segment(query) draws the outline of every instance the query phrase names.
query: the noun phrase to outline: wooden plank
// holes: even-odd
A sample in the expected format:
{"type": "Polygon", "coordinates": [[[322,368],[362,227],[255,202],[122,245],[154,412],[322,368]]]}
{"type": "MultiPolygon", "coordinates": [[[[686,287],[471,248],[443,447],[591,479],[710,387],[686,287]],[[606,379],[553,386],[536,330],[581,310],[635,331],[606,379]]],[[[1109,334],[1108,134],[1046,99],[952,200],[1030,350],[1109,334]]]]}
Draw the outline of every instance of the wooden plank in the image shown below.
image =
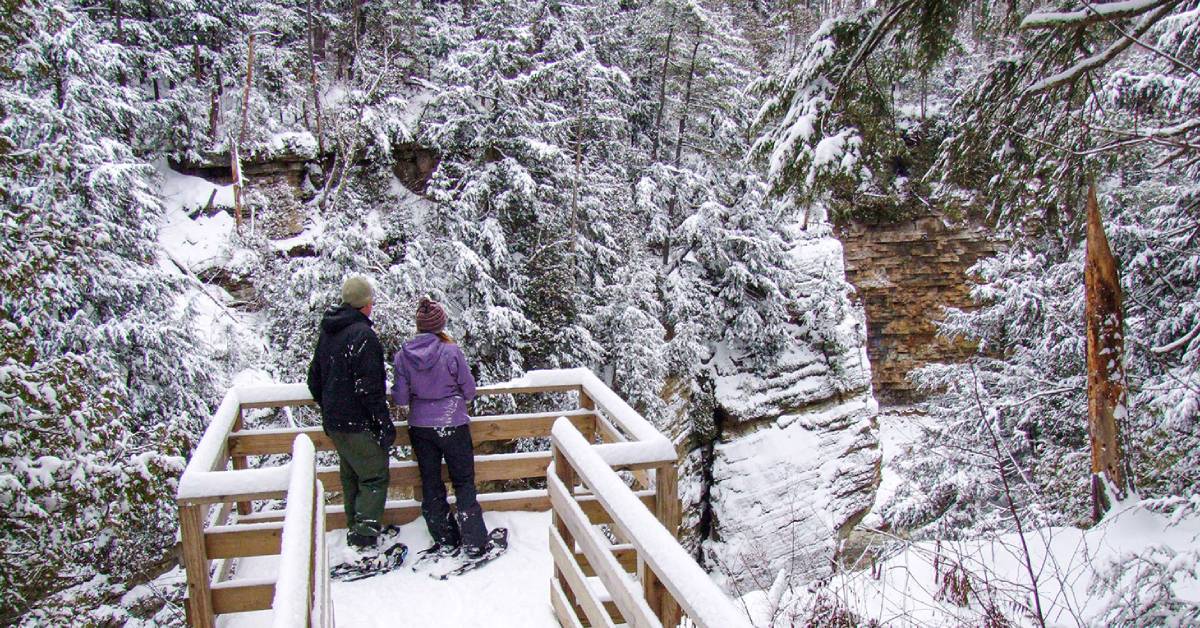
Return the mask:
{"type": "Polygon", "coordinates": [[[497,415],[493,417],[473,417],[471,421],[472,440],[477,444],[482,442],[510,440],[525,437],[548,436],[555,421],[561,417],[566,417],[582,432],[589,432],[594,429],[595,413],[590,410],[580,410],[565,411],[518,415],[497,415]]]}
{"type": "MultiPolygon", "coordinates": [[[[308,515],[310,530],[307,593],[306,617],[308,626],[313,626],[312,616],[319,585],[316,570],[321,562],[318,558],[317,553],[324,543],[324,530],[323,487],[319,481],[314,480],[312,488],[312,507],[308,515]]],[[[329,579],[328,570],[321,577],[324,581],[329,579]]]]}
{"type": "Polygon", "coordinates": [[[226,525],[229,521],[233,508],[233,502],[226,502],[221,504],[216,510],[216,515],[209,520],[208,524],[210,527],[216,525],[226,525]]]}
{"type": "Polygon", "coordinates": [[[331,583],[329,573],[329,562],[323,500],[324,488],[320,482],[315,482],[315,488],[317,500],[314,504],[314,558],[316,559],[313,573],[318,574],[316,580],[316,590],[314,594],[314,611],[317,615],[315,619],[317,628],[333,628],[334,624],[330,596],[331,583]]]}
{"type": "MultiPolygon", "coordinates": [[[[475,483],[490,481],[545,477],[547,468],[551,460],[551,452],[536,452],[532,453],[486,455],[475,457],[475,483]]],[[[404,486],[419,487],[421,483],[416,462],[391,462],[390,469],[390,481],[393,486],[404,486]]],[[[328,486],[340,486],[339,472],[337,467],[327,466],[318,469],[318,479],[328,486]]],[[[442,469],[442,481],[449,481],[448,469],[443,462],[442,469]]]]}
{"type": "Polygon", "coordinates": [[[258,500],[281,499],[286,497],[286,490],[281,489],[277,490],[239,493],[229,493],[214,495],[208,495],[192,497],[176,500],[182,505],[198,505],[205,506],[213,504],[229,502],[235,502],[241,500],[249,501],[258,500]]]}
{"type": "Polygon", "coordinates": [[[551,579],[551,602],[557,620],[561,628],[583,628],[577,616],[571,607],[562,588],[557,579],[551,579]]]}
{"type": "MultiPolygon", "coordinates": [[[[566,384],[564,385],[532,386],[479,386],[476,391],[477,396],[489,396],[505,394],[529,394],[559,392],[571,392],[580,390],[580,386],[576,384],[566,384]]],[[[314,405],[314,401],[309,398],[279,399],[269,401],[245,403],[240,404],[243,409],[314,405]]]]}
{"type": "MultiPolygon", "coordinates": [[[[663,612],[663,608],[665,589],[657,576],[645,561],[639,558],[636,567],[639,582],[641,583],[643,596],[646,600],[648,605],[663,622],[663,612]]],[[[669,625],[674,626],[679,623],[669,624],[664,622],[664,626],[669,625]]]]}
{"type": "MultiPolygon", "coordinates": [[[[592,489],[608,511],[614,514],[615,524],[628,538],[631,530],[637,530],[643,534],[633,540],[639,552],[690,618],[699,626],[750,626],[749,622],[694,562],[669,531],[658,522],[654,514],[641,509],[636,497],[619,485],[620,479],[574,429],[556,430],[552,436],[552,447],[573,464],[584,484],[592,489]],[[610,492],[596,491],[596,486],[613,487],[610,492]]],[[[570,507],[559,494],[567,490],[550,477],[549,484],[554,509],[570,507]]],[[[619,599],[615,599],[628,619],[626,605],[619,599]]],[[[594,561],[597,557],[585,547],[589,559],[594,561]]],[[[634,595],[645,605],[640,591],[634,595]]],[[[606,575],[602,568],[598,575],[603,579],[606,575]]],[[[655,624],[661,624],[660,618],[654,616],[655,624]]],[[[632,618],[635,623],[642,619],[632,618]]]]}
{"type": "MultiPolygon", "coordinates": [[[[636,574],[638,559],[636,549],[631,546],[622,544],[617,546],[611,546],[609,549],[623,569],[628,573],[632,574],[636,574]]],[[[576,558],[586,576],[597,576],[596,571],[587,560],[585,555],[577,553],[576,558]]]]}
{"type": "Polygon", "coordinates": [[[269,408],[290,407],[316,405],[312,399],[281,399],[278,400],[244,403],[239,404],[242,410],[248,409],[269,408]]]}
{"type": "Polygon", "coordinates": [[[208,529],[204,534],[205,550],[209,559],[259,556],[280,554],[282,523],[262,523],[258,524],[235,526],[222,526],[208,529]]]}
{"type": "Polygon", "coordinates": [[[548,480],[548,486],[554,510],[559,520],[567,527],[589,561],[596,569],[597,575],[602,581],[619,608],[622,615],[637,627],[661,627],[662,625],[640,594],[634,594],[630,589],[627,576],[613,555],[600,545],[587,528],[589,525],[582,511],[570,496],[567,488],[558,477],[550,476],[548,480]]]}
{"type": "Polygon", "coordinates": [[[477,396],[490,396],[506,394],[527,394],[561,392],[572,392],[580,390],[580,385],[576,384],[566,384],[564,385],[538,386],[483,386],[476,389],[477,396]]]}
{"type": "Polygon", "coordinates": [[[332,441],[323,431],[321,426],[310,427],[281,430],[247,430],[230,433],[228,440],[228,444],[231,454],[237,456],[280,454],[290,454],[292,450],[292,443],[298,435],[303,434],[309,437],[317,451],[331,451],[335,449],[332,441]]]}
{"type": "Polygon", "coordinates": [[[681,506],[678,495],[678,472],[674,464],[667,464],[657,468],[656,473],[654,509],[653,511],[658,519],[677,540],[679,536],[679,529],[681,522],[681,506]]]}
{"type": "MultiPolygon", "coordinates": [[[[605,511],[603,506],[594,495],[577,495],[575,499],[592,523],[599,524],[612,523],[613,520],[610,514],[605,511]]],[[[648,509],[653,509],[656,497],[654,491],[644,490],[639,491],[635,491],[635,495],[646,505],[648,509]]]]}
{"type": "MultiPolygon", "coordinates": [[[[485,511],[517,511],[542,512],[551,509],[549,496],[545,490],[522,491],[478,494],[478,500],[485,511]]],[[[402,525],[420,518],[420,502],[416,500],[396,500],[387,502],[382,523],[402,525]]],[[[590,521],[595,524],[612,523],[612,518],[603,510],[603,506],[593,495],[580,495],[575,498],[590,521]]],[[[282,521],[283,511],[256,512],[238,519],[238,523],[261,523],[282,521]]],[[[326,524],[329,529],[340,529],[345,527],[345,522],[343,506],[335,505],[326,507],[326,524]]],[[[648,509],[653,509],[655,494],[651,491],[639,491],[635,493],[648,509]]],[[[454,498],[452,494],[448,499],[454,504],[454,498]]]]}
{"type": "MultiPolygon", "coordinates": [[[[568,487],[573,487],[575,483],[574,471],[566,459],[557,448],[552,448],[553,472],[548,478],[557,480],[568,487]]],[[[568,583],[566,574],[556,564],[553,569],[553,580],[557,582],[566,594],[566,600],[573,609],[576,617],[581,617],[586,613],[576,599],[576,595],[568,583]]],[[[551,527],[569,547],[574,548],[574,540],[568,528],[559,512],[551,508],[551,527]]]]}
{"type": "Polygon", "coordinates": [[[594,442],[597,434],[598,426],[598,421],[601,417],[595,410],[595,403],[589,394],[581,387],[578,393],[578,401],[580,409],[592,413],[593,418],[589,429],[579,428],[581,432],[589,442],[594,442]]]}
{"type": "Polygon", "coordinates": [[[624,621],[623,617],[620,613],[620,610],[615,603],[610,600],[603,603],[603,607],[619,628],[623,628],[627,625],[624,621]]]}
{"type": "MultiPolygon", "coordinates": [[[[249,469],[247,457],[240,455],[231,455],[231,461],[232,469],[236,471],[249,469]]],[[[237,501],[236,508],[239,515],[249,515],[252,511],[250,501],[237,501]]]]}
{"type": "Polygon", "coordinates": [[[188,593],[187,606],[191,625],[200,628],[213,628],[215,623],[214,601],[210,590],[209,569],[209,562],[205,553],[204,538],[204,520],[207,514],[208,505],[185,504],[180,506],[181,547],[187,579],[188,593]]]}
{"type": "MultiPolygon", "coordinates": [[[[219,583],[228,580],[235,565],[236,561],[228,559],[221,559],[212,561],[211,577],[212,579],[212,584],[219,583]]],[[[210,530],[215,526],[222,526],[231,523],[234,506],[233,502],[226,502],[219,505],[216,516],[210,520],[210,523],[207,529],[210,530]]]]}
{"type": "Polygon", "coordinates": [[[275,588],[275,583],[258,583],[238,585],[236,580],[213,588],[212,593],[212,600],[214,612],[220,614],[257,611],[271,609],[275,588]]]}
{"type": "Polygon", "coordinates": [[[591,626],[600,626],[613,627],[614,623],[586,583],[586,578],[575,561],[573,552],[568,551],[564,540],[555,527],[550,527],[550,549],[556,570],[564,575],[567,586],[574,595],[574,598],[582,609],[591,626]]]}
{"type": "MultiPolygon", "coordinates": [[[[549,435],[550,429],[558,417],[566,416],[581,432],[588,433],[594,430],[595,413],[588,410],[569,410],[558,412],[530,413],[471,417],[472,440],[476,444],[492,441],[549,435]]],[[[302,434],[309,436],[317,451],[333,451],[336,447],[320,426],[302,428],[271,430],[244,430],[231,433],[228,439],[228,447],[232,456],[287,454],[291,452],[292,443],[297,435],[302,434]]],[[[410,445],[406,422],[396,422],[397,435],[393,445],[404,446],[410,445]]]]}
{"type": "MultiPolygon", "coordinates": [[[[520,511],[543,512],[550,509],[550,501],[545,491],[522,491],[513,493],[484,493],[478,495],[478,500],[484,511],[520,511]]],[[[421,518],[420,502],[416,500],[389,501],[382,516],[382,524],[402,525],[421,518]]],[[[344,507],[337,505],[326,508],[326,525],[329,530],[346,528],[344,507]]],[[[452,494],[448,500],[452,505],[456,501],[452,494]]]]}
{"type": "Polygon", "coordinates": [[[602,415],[597,415],[596,424],[597,431],[600,436],[602,442],[618,443],[625,442],[629,442],[629,439],[617,429],[613,423],[606,417],[602,415]]]}

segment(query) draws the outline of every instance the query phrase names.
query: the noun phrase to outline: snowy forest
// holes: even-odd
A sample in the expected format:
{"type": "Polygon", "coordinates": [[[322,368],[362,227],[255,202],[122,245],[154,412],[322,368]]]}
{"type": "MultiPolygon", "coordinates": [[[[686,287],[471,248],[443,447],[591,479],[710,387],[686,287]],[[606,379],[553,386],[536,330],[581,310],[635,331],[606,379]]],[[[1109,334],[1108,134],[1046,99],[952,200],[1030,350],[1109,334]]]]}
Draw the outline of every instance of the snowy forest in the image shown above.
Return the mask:
{"type": "MultiPolygon", "coordinates": [[[[982,625],[988,626],[1197,625],[1200,615],[1200,0],[230,0],[2,0],[0,17],[0,625],[184,626],[175,486],[223,392],[236,383],[303,382],[322,315],[348,275],[365,274],[376,284],[375,328],[389,357],[413,332],[415,302],[426,294],[448,305],[450,326],[483,384],[507,381],[534,369],[588,367],[678,445],[686,547],[757,626],[982,625]],[[883,286],[897,300],[925,288],[864,279],[878,259],[850,261],[850,235],[921,222],[971,230],[990,251],[964,268],[963,301],[895,315],[935,325],[937,346],[967,347],[914,360],[903,396],[881,389],[877,319],[864,295],[883,286]],[[1129,490],[1096,504],[1084,301],[1090,188],[1120,274],[1125,395],[1115,417],[1129,490]]],[[[320,424],[309,410],[293,416],[261,412],[254,421],[320,424]]]]}

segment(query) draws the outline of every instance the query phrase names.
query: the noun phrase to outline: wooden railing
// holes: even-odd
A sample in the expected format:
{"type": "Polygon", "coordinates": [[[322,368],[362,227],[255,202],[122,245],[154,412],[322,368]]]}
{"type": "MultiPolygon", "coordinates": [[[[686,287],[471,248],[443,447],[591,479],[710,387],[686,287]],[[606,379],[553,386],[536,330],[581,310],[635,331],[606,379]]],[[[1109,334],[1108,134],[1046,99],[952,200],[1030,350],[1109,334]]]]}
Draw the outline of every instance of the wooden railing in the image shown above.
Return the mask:
{"type": "Polygon", "coordinates": [[[290,481],[280,543],[281,547],[278,573],[272,605],[274,612],[274,627],[310,626],[333,627],[333,609],[330,599],[328,552],[325,541],[324,493],[323,483],[315,478],[315,450],[310,439],[300,434],[294,441],[290,481]]]}
{"type": "Polygon", "coordinates": [[[324,486],[316,477],[315,450],[310,438],[300,435],[294,439],[291,460],[287,465],[258,472],[246,471],[186,472],[177,497],[180,509],[182,547],[189,587],[188,620],[191,625],[212,626],[216,614],[270,608],[276,609],[274,626],[333,626],[333,612],[329,597],[328,556],[325,539],[324,486]],[[273,524],[246,524],[228,523],[232,509],[229,499],[275,493],[281,482],[285,488],[280,495],[288,500],[281,522],[273,524]],[[280,554],[278,578],[265,580],[228,580],[232,557],[280,554]],[[222,503],[210,525],[205,529],[215,502],[222,503]],[[220,560],[215,580],[210,573],[211,560],[220,560]]]}
{"type": "MultiPolygon", "coordinates": [[[[297,457],[286,467],[250,469],[250,457],[292,453],[294,441],[304,435],[315,452],[335,449],[320,427],[260,430],[243,429],[243,414],[246,409],[311,405],[312,400],[304,384],[238,387],[230,391],[214,415],[181,479],[178,496],[183,552],[187,574],[189,625],[212,627],[218,614],[275,609],[276,626],[321,625],[331,617],[324,549],[309,558],[314,577],[307,614],[303,619],[294,611],[300,603],[289,601],[286,615],[280,614],[285,577],[292,576],[282,568],[277,582],[229,580],[230,567],[240,558],[280,554],[282,546],[291,549],[287,514],[280,510],[255,511],[255,502],[287,497],[297,457]]],[[[635,480],[620,499],[640,505],[637,517],[653,519],[675,547],[680,517],[675,464],[678,457],[672,444],[587,369],[532,372],[520,380],[477,389],[480,396],[575,392],[577,407],[553,412],[472,416],[472,439],[477,443],[549,436],[554,425],[557,444],[566,425],[586,444],[585,450],[603,460],[607,471],[628,470],[635,480]]],[[[557,551],[570,562],[556,561],[552,600],[562,625],[578,625],[580,618],[592,619],[578,604],[600,601],[611,617],[630,617],[633,625],[676,625],[680,606],[697,625],[739,625],[708,623],[709,615],[694,611],[680,596],[690,592],[677,586],[680,571],[665,563],[656,565],[657,549],[648,553],[645,541],[627,537],[644,527],[644,522],[632,524],[612,509],[613,491],[597,491],[593,472],[577,474],[591,492],[568,492],[572,505],[567,511],[561,490],[555,506],[556,529],[562,543],[557,551]],[[643,583],[642,600],[658,623],[638,624],[644,618],[617,593],[607,600],[583,590],[579,580],[568,580],[567,572],[612,579],[613,563],[643,583]],[[589,529],[606,524],[628,540],[602,548],[603,556],[582,541],[577,549],[569,540],[591,538],[581,533],[581,520],[589,529]]],[[[566,456],[552,468],[574,479],[580,453],[556,444],[555,451],[476,455],[476,482],[545,478],[551,488],[479,493],[478,500],[486,511],[543,511],[551,509],[555,486],[574,486],[560,475],[547,479],[551,461],[566,456]]],[[[391,487],[420,495],[420,480],[414,461],[398,459],[390,464],[391,487]]],[[[420,502],[412,498],[386,501],[383,524],[405,524],[420,517],[420,502]]],[[[312,527],[312,534],[347,527],[342,505],[324,506],[325,519],[312,527]]],[[[317,467],[314,472],[316,484],[341,489],[336,467],[317,467]]],[[[405,422],[397,424],[396,445],[409,444],[405,422]]],[[[318,508],[326,501],[319,490],[310,501],[318,508]]]]}
{"type": "MultiPolygon", "coordinates": [[[[553,609],[563,627],[631,625],[637,627],[674,627],[680,625],[717,628],[749,628],[749,622],[678,543],[676,529],[663,524],[678,521],[678,500],[657,500],[653,514],[614,469],[624,453],[615,447],[606,451],[593,445],[567,420],[559,420],[552,429],[552,465],[547,484],[553,508],[553,524],[550,531],[550,546],[556,571],[551,593],[553,609]],[[580,499],[593,499],[601,506],[604,517],[592,517],[579,506],[580,499]],[[611,524],[606,535],[597,527],[603,522],[611,524]],[[625,555],[623,562],[614,555],[618,553],[625,555]]],[[[666,498],[662,486],[675,487],[674,466],[656,472],[656,493],[666,498]]]]}

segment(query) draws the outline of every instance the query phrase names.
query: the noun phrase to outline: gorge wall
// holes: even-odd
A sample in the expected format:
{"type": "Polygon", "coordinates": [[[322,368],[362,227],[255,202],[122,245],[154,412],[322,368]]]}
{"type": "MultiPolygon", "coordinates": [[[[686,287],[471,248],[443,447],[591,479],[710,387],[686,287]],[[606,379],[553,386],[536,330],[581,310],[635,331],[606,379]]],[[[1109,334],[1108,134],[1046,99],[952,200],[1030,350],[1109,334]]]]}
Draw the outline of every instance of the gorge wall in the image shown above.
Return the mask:
{"type": "Polygon", "coordinates": [[[866,316],[868,354],[872,369],[875,396],[883,403],[906,403],[916,399],[916,392],[906,376],[910,370],[931,362],[962,360],[974,353],[974,345],[937,337],[936,321],[942,320],[944,307],[971,309],[969,268],[978,260],[996,253],[1002,245],[988,238],[986,229],[976,225],[951,225],[938,216],[927,215],[903,222],[876,225],[853,223],[837,225],[836,234],[844,248],[846,279],[853,285],[866,316]]]}
{"type": "MultiPolygon", "coordinates": [[[[724,578],[726,587],[735,593],[768,588],[781,569],[808,580],[829,576],[841,541],[869,510],[879,481],[880,459],[876,425],[877,405],[871,391],[871,370],[866,354],[861,311],[850,303],[847,294],[827,291],[845,316],[831,333],[838,339],[831,347],[798,335],[792,348],[768,368],[750,368],[740,364],[734,351],[713,361],[715,431],[708,443],[686,455],[681,472],[685,530],[691,531],[689,541],[702,565],[724,578]]],[[[793,252],[805,268],[825,268],[812,277],[811,291],[822,290],[818,283],[842,280],[842,248],[835,238],[825,236],[804,240],[793,252]]]]}

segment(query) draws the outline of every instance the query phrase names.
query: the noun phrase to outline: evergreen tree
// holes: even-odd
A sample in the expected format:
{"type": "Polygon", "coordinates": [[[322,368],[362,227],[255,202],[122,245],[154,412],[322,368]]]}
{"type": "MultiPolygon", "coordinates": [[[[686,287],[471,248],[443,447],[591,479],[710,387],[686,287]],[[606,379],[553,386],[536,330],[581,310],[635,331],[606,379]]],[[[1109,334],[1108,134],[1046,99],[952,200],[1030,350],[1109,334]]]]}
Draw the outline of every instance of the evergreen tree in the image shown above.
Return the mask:
{"type": "Polygon", "coordinates": [[[0,454],[0,501],[5,505],[1,615],[31,623],[111,620],[97,602],[163,556],[175,533],[171,485],[191,440],[198,437],[215,393],[207,348],[191,331],[189,312],[175,307],[182,287],[159,267],[154,247],[156,222],[161,210],[153,186],[153,170],[134,149],[143,127],[157,120],[155,108],[139,106],[151,97],[128,78],[136,74],[126,63],[135,58],[119,43],[106,40],[89,13],[56,3],[32,2],[6,8],[5,59],[0,104],[4,117],[0,180],[4,234],[0,241],[0,316],[6,329],[2,356],[5,435],[0,454]]]}

